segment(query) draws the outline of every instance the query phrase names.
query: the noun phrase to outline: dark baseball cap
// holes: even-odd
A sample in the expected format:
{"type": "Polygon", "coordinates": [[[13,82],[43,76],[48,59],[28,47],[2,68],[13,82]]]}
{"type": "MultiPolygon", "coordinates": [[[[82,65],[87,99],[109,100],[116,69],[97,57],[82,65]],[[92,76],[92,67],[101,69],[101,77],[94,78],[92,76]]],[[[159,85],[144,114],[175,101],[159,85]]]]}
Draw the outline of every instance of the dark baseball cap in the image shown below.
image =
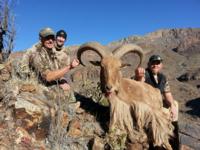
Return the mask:
{"type": "Polygon", "coordinates": [[[156,62],[154,61],[158,61],[162,62],[163,60],[160,55],[152,55],[149,59],[149,63],[156,62]]]}
{"type": "Polygon", "coordinates": [[[67,38],[67,34],[64,30],[60,30],[56,33],[56,37],[59,36],[60,36],[66,39],[67,38]]]}

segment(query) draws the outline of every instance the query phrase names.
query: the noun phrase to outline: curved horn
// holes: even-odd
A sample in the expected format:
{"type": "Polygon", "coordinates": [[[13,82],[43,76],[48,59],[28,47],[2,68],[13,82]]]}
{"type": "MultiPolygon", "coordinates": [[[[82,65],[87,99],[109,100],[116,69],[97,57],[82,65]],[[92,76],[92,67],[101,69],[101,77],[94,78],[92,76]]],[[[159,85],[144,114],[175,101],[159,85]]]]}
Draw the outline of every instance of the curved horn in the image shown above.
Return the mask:
{"type": "Polygon", "coordinates": [[[98,55],[102,58],[108,54],[105,47],[99,43],[97,42],[89,42],[87,43],[86,43],[80,46],[80,47],[77,52],[77,58],[79,59],[80,63],[84,65],[82,59],[81,61],[81,56],[84,51],[91,50],[95,51],[98,55]]]}
{"type": "Polygon", "coordinates": [[[140,63],[137,65],[139,66],[141,65],[144,57],[144,53],[141,47],[137,45],[133,44],[125,44],[127,45],[123,45],[113,51],[113,55],[116,57],[120,58],[129,52],[134,52],[138,54],[140,58],[140,63]]]}

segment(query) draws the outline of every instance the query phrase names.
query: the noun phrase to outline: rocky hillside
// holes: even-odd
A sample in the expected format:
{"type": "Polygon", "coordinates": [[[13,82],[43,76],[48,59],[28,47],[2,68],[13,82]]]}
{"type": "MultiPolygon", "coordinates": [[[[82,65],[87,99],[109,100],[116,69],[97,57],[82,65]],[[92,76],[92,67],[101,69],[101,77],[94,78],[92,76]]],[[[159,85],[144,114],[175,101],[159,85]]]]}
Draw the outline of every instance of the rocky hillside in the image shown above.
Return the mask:
{"type": "MultiPolygon", "coordinates": [[[[24,81],[19,79],[16,74],[17,66],[23,53],[11,54],[10,61],[4,64],[0,64],[0,149],[10,150],[35,149],[41,150],[46,149],[76,150],[77,149],[107,149],[111,148],[116,149],[121,149],[125,145],[123,137],[115,137],[107,134],[109,119],[109,110],[107,102],[100,92],[99,81],[99,67],[86,67],[80,66],[74,70],[69,75],[72,81],[72,85],[75,92],[75,97],[78,102],[71,105],[59,99],[56,108],[50,100],[52,98],[44,96],[46,88],[32,81],[24,81]]],[[[179,132],[180,140],[183,149],[200,149],[200,71],[200,28],[196,29],[189,28],[187,29],[177,29],[161,30],[150,33],[144,36],[131,36],[105,45],[111,49],[111,50],[125,43],[134,43],[139,45],[145,50],[145,59],[142,66],[145,67],[150,55],[155,54],[160,54],[164,60],[164,68],[163,72],[168,76],[173,94],[175,98],[179,103],[180,110],[179,121],[179,132]]],[[[134,70],[138,61],[137,55],[126,55],[122,60],[132,65],[122,70],[124,76],[129,78],[134,75],[134,70]]],[[[68,47],[73,58],[79,46],[68,47]]],[[[96,55],[91,54],[85,58],[92,60],[99,59],[96,55]]]]}

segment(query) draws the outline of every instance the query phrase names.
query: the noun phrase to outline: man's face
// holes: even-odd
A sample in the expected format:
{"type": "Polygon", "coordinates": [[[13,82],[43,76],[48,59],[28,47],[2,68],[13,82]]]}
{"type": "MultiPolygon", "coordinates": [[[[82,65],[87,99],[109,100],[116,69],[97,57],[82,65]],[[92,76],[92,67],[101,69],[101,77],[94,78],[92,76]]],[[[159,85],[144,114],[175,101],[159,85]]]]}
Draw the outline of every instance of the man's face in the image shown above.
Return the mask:
{"type": "Polygon", "coordinates": [[[154,61],[150,63],[149,62],[149,67],[153,74],[158,74],[162,68],[163,66],[161,61],[154,61]]]}
{"type": "Polygon", "coordinates": [[[57,36],[56,38],[56,42],[57,46],[62,47],[63,46],[65,42],[65,38],[61,36],[57,36]]]}
{"type": "Polygon", "coordinates": [[[43,46],[48,49],[52,49],[54,46],[54,41],[55,39],[53,35],[50,35],[42,39],[43,46]]]}

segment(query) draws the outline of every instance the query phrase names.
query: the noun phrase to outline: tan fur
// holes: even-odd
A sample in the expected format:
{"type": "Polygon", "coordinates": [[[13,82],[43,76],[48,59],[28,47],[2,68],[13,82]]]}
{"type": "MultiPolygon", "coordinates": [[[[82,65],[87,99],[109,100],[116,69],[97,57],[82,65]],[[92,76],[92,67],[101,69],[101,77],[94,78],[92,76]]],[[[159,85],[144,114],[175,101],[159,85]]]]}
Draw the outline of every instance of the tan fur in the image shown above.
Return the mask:
{"type": "Polygon", "coordinates": [[[173,134],[173,127],[170,121],[162,109],[162,97],[160,91],[145,83],[125,78],[122,77],[120,69],[122,65],[120,58],[114,56],[119,52],[123,50],[124,47],[128,53],[128,48],[137,49],[141,50],[138,46],[130,45],[118,48],[115,52],[118,51],[117,53],[106,55],[102,51],[103,47],[98,44],[89,44],[91,43],[81,46],[79,50],[92,49],[102,53],[101,68],[101,83],[103,88],[103,92],[105,92],[109,100],[110,104],[110,129],[115,128],[119,128],[128,132],[128,136],[132,143],[136,142],[140,143],[144,143],[149,141],[153,142],[154,146],[160,146],[170,150],[172,149],[169,143],[169,139],[173,134]],[[95,45],[99,46],[95,49],[95,45]]]}
{"type": "Polygon", "coordinates": [[[169,143],[169,139],[173,134],[173,127],[163,111],[162,110],[162,97],[160,91],[145,83],[129,79],[122,78],[121,73],[119,69],[120,60],[112,58],[102,58],[102,66],[105,74],[104,75],[107,86],[110,88],[108,92],[110,93],[109,100],[111,104],[111,122],[114,124],[119,123],[121,129],[126,128],[128,132],[130,137],[134,137],[134,141],[137,136],[133,135],[134,131],[133,127],[133,117],[135,117],[136,125],[139,131],[141,136],[139,142],[144,142],[144,134],[145,130],[150,130],[147,134],[148,138],[152,140],[155,146],[159,146],[164,147],[167,149],[172,149],[169,143]],[[127,105],[127,106],[123,104],[124,101],[127,105]]]}

